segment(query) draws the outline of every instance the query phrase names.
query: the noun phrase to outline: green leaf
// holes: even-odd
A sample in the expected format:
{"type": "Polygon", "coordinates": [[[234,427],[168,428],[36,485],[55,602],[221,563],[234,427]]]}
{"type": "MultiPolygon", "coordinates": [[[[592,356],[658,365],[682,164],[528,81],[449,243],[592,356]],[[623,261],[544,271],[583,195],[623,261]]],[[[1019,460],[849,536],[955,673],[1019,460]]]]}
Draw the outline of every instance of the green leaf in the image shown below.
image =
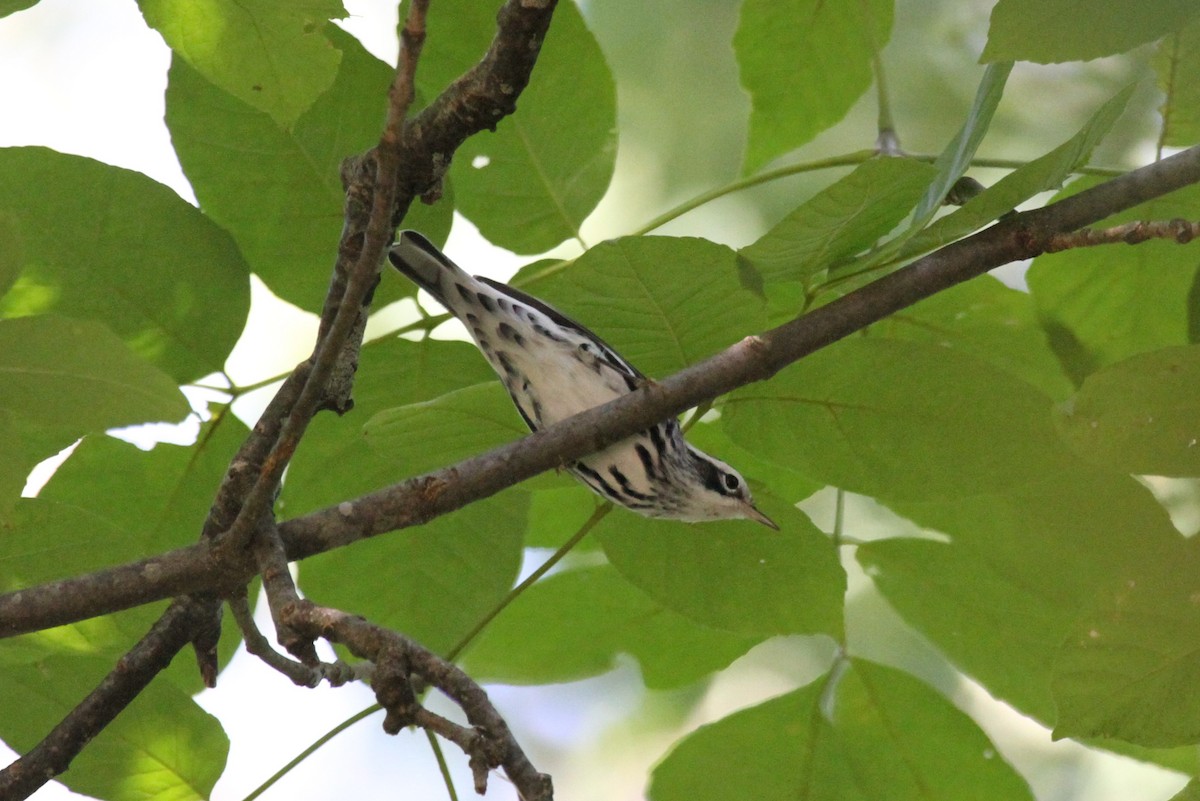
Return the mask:
{"type": "Polygon", "coordinates": [[[1055,420],[1061,434],[1074,451],[1089,461],[1128,473],[1170,476],[1200,476],[1200,399],[1195,390],[1200,384],[1200,346],[1191,345],[1157,350],[1138,355],[1088,376],[1077,395],[1059,407],[1055,420]]]}
{"type": "Polygon", "coordinates": [[[872,60],[889,39],[892,23],[892,3],[881,0],[859,3],[832,3],[819,0],[749,0],[742,5],[739,26],[733,42],[739,66],[741,82],[751,97],[752,106],[745,172],[753,172],[771,160],[810,141],[815,135],[837,123],[872,83],[872,60]]]}
{"type": "Polygon", "coordinates": [[[386,410],[372,417],[363,428],[363,434],[369,447],[404,471],[401,475],[415,475],[446,466],[515,440],[527,434],[528,430],[515,410],[507,393],[498,381],[490,381],[450,392],[435,399],[386,410]]]}
{"type": "Polygon", "coordinates": [[[733,393],[724,406],[722,422],[732,439],[756,454],[831,485],[879,498],[933,498],[992,491],[1059,470],[1066,456],[1048,419],[1049,399],[1011,375],[949,348],[874,338],[847,340],[815,353],[765,383],[747,386],[733,393]]]}
{"type": "Polygon", "coordinates": [[[907,242],[902,252],[906,256],[912,256],[932,250],[974,231],[1017,207],[1021,203],[1038,193],[1059,187],[1072,172],[1086,164],[1095,148],[1107,134],[1126,108],[1136,85],[1131,84],[1123,89],[1099,108],[1082,128],[1070,139],[1048,153],[1018,168],[950,214],[939,219],[907,242]]]}
{"type": "Polygon", "coordinates": [[[20,496],[30,472],[40,459],[41,454],[33,454],[23,441],[9,412],[0,409],[0,442],[5,442],[5,458],[0,461],[0,526],[2,526],[16,500],[20,496]]]}
{"type": "Polygon", "coordinates": [[[190,407],[174,382],[160,371],[136,357],[119,339],[100,323],[45,316],[0,320],[0,410],[48,430],[75,436],[121,426],[152,421],[180,421],[188,412],[190,407]]]}
{"type": "Polygon", "coordinates": [[[37,4],[38,0],[0,0],[0,18],[4,17],[19,11],[29,8],[37,4]]]}
{"type": "MultiPolygon", "coordinates": [[[[109,436],[86,437],[34,499],[24,499],[17,504],[0,540],[0,591],[9,591],[134,560],[193,543],[198,539],[215,490],[247,429],[228,412],[202,428],[196,444],[186,447],[161,443],[148,452],[109,436]]],[[[140,607],[123,613],[22,638],[38,650],[119,657],[141,636],[162,611],[153,607],[140,607]]],[[[179,686],[195,693],[201,686],[192,660],[176,660],[165,674],[179,686]]],[[[230,658],[240,639],[228,615],[221,651],[223,662],[230,658]]]]}
{"type": "Polygon", "coordinates": [[[170,47],[209,81],[245,103],[270,115],[282,128],[289,128],[334,81],[341,55],[323,35],[327,20],[347,16],[340,0],[304,0],[286,3],[258,0],[139,0],[139,6],[149,26],[159,31],[170,47]]]}
{"type": "Polygon", "coordinates": [[[1021,60],[1048,63],[1083,60],[1121,53],[1180,29],[1200,12],[1193,0],[1148,0],[1134,4],[1121,0],[1096,0],[1083,4],[1075,0],[1000,0],[993,9],[987,43],[981,56],[982,61],[1021,60]]]}
{"type": "Polygon", "coordinates": [[[9,212],[0,212],[0,298],[3,298],[16,280],[21,271],[24,261],[22,241],[17,218],[9,212]]]}
{"type": "Polygon", "coordinates": [[[767,497],[758,497],[758,507],[779,524],[781,532],[768,531],[750,521],[721,521],[687,526],[676,521],[640,518],[619,509],[602,520],[594,530],[613,566],[629,581],[661,605],[704,625],[742,634],[824,633],[837,638],[842,632],[842,603],[846,579],[832,542],[792,505],[767,497]]]}
{"type": "Polygon", "coordinates": [[[183,383],[220,369],[242,330],[250,304],[246,265],[227,234],[173,192],[139,173],[36,147],[0,149],[0,214],[19,236],[20,256],[11,254],[4,259],[20,258],[24,269],[13,287],[0,300],[0,317],[52,313],[102,321],[140,355],[183,383]],[[64,237],[62,220],[71,220],[71,234],[64,237]]]}
{"type": "MultiPolygon", "coordinates": [[[[454,158],[451,174],[459,190],[456,199],[460,212],[472,221],[488,240],[516,253],[542,253],[569,238],[578,238],[580,226],[607,190],[616,162],[616,110],[614,82],[599,47],[573,2],[562,2],[557,7],[530,82],[519,97],[517,113],[500,121],[495,132],[475,135],[462,144],[454,158]]],[[[424,50],[417,80],[426,97],[434,97],[482,57],[495,33],[495,6],[482,3],[458,3],[451,36],[424,50]]]]}
{"type": "MultiPolygon", "coordinates": [[[[377,414],[400,405],[429,401],[454,390],[493,379],[495,375],[475,347],[462,342],[425,340],[417,342],[391,337],[366,343],[360,353],[360,362],[356,376],[353,412],[344,416],[320,415],[312,421],[291,464],[281,496],[282,509],[292,517],[360,495],[417,474],[433,454],[441,455],[440,447],[427,440],[423,448],[406,446],[419,459],[414,465],[402,461],[395,452],[369,447],[362,433],[363,424],[377,414]]],[[[511,401],[496,399],[492,414],[503,415],[510,410],[511,401]]],[[[514,427],[522,425],[515,411],[511,412],[514,427]]],[[[397,437],[405,437],[404,431],[396,431],[397,437]]],[[[419,439],[419,430],[410,435],[419,439]]]]}
{"type": "Polygon", "coordinates": [[[554,683],[572,681],[606,672],[616,666],[616,655],[626,652],[638,659],[646,685],[657,690],[685,685],[726,666],[762,639],[732,634],[701,626],[658,604],[626,582],[608,565],[571,570],[549,576],[532,586],[493,622],[464,658],[464,668],[478,679],[513,684],[554,683]]]}
{"type": "MultiPolygon", "coordinates": [[[[57,778],[73,791],[114,801],[142,801],[147,798],[181,801],[208,798],[222,771],[228,751],[228,739],[216,718],[203,711],[187,693],[166,682],[154,681],[71,762],[71,770],[57,778]]],[[[76,657],[51,657],[30,665],[6,666],[4,687],[0,692],[0,729],[4,740],[20,752],[32,748],[82,700],[83,695],[113,667],[111,660],[76,657]]]]}
{"type": "Polygon", "coordinates": [[[1161,41],[1152,60],[1152,65],[1156,73],[1158,86],[1165,96],[1160,112],[1162,116],[1161,144],[1176,147],[1184,147],[1200,142],[1200,85],[1189,77],[1200,73],[1200,21],[1194,21],[1185,27],[1173,29],[1172,33],[1161,41]]]}
{"type": "MultiPolygon", "coordinates": [[[[1068,372],[1077,383],[1101,366],[1112,364],[1140,352],[1189,343],[1190,292],[1198,275],[1196,256],[1193,250],[1168,241],[1149,241],[1130,248],[1077,248],[1035,258],[1025,278],[1053,345],[1068,372]]],[[[1104,221],[1103,226],[1142,219],[1200,218],[1200,188],[1193,185],[1104,221]]],[[[1073,194],[1095,183],[1086,179],[1074,182],[1062,196],[1073,194]]]]}
{"type": "Polygon", "coordinates": [[[567,268],[534,285],[519,284],[598,333],[634,365],[650,376],[668,375],[702,359],[765,327],[766,321],[762,299],[740,285],[736,254],[726,247],[696,238],[631,237],[608,241],[590,249],[567,268]]]}
{"type": "Polygon", "coordinates": [[[964,175],[979,146],[989,129],[993,115],[1002,97],[1007,80],[1012,68],[1012,63],[990,64],[985,71],[966,119],[958,132],[939,156],[935,163],[937,175],[921,199],[913,215],[912,230],[918,230],[926,225],[942,204],[953,185],[964,175]]]}
{"type": "Polygon", "coordinates": [[[1065,398],[1074,390],[1049,345],[1028,293],[1010,288],[991,276],[981,276],[941,292],[891,316],[870,328],[870,335],[919,342],[946,347],[984,361],[1027,382],[1052,398],[1065,398]]]}
{"type": "Polygon", "coordinates": [[[913,208],[935,176],[934,169],[926,163],[900,158],[875,158],[860,165],[852,172],[818,193],[789,214],[754,243],[738,252],[761,273],[765,281],[798,280],[807,283],[816,275],[870,247],[899,224],[913,208]]]}
{"type": "Polygon", "coordinates": [[[943,541],[891,539],[863,544],[857,550],[857,559],[891,605],[960,668],[984,685],[991,694],[1048,725],[1054,721],[1054,705],[1049,693],[1049,681],[1058,647],[1098,592],[1148,555],[1172,548],[1179,536],[1155,498],[1134,479],[1091,470],[1077,463],[1027,485],[1004,492],[921,502],[890,502],[889,507],[916,524],[943,537],[943,541]]]}
{"type": "Polygon", "coordinates": [[[1053,687],[1059,715],[1054,737],[1112,736],[1144,746],[1192,745],[1200,739],[1200,709],[1191,690],[1200,678],[1200,618],[1195,611],[1200,592],[1200,557],[1193,542],[1174,549],[1144,556],[1102,594],[1093,610],[1075,625],[1057,657],[1053,687]]]}
{"type": "MultiPolygon", "coordinates": [[[[281,298],[309,310],[319,310],[326,294],[343,222],[344,195],[340,178],[341,159],[377,144],[391,70],[368,53],[352,37],[330,27],[328,37],[343,53],[336,81],[288,131],[280,128],[271,118],[210,83],[183,60],[175,57],[168,75],[166,119],[178,157],[205,213],[231,233],[252,269],[281,298]]],[[[446,203],[423,208],[407,221],[436,239],[448,229],[452,207],[446,203]]],[[[410,282],[384,279],[374,300],[378,306],[413,292],[410,282]]]]}
{"type": "Polygon", "coordinates": [[[682,741],[654,771],[649,794],[658,801],[726,799],[735,794],[764,801],[804,798],[957,801],[964,798],[1033,799],[1028,787],[973,721],[942,696],[906,673],[855,658],[845,671],[703,727],[682,741]]]}
{"type": "Polygon", "coordinates": [[[421,525],[361,542],[350,548],[341,548],[305,561],[300,571],[300,585],[306,593],[334,607],[353,610],[380,625],[399,630],[436,652],[445,653],[502,600],[514,583],[520,566],[528,508],[528,493],[507,491],[421,525]]]}

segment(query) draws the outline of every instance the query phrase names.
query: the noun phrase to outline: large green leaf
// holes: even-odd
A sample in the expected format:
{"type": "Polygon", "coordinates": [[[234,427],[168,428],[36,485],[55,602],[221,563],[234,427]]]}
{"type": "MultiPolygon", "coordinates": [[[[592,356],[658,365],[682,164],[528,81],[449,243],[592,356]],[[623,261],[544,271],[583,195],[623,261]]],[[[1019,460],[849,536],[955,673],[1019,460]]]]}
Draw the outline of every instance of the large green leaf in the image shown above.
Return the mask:
{"type": "MultiPolygon", "coordinates": [[[[217,719],[201,709],[187,693],[166,682],[154,681],[71,762],[71,770],[57,778],[74,791],[113,801],[143,801],[148,798],[178,801],[208,798],[222,771],[228,750],[228,740],[217,719]]],[[[5,680],[0,691],[0,733],[5,741],[18,750],[27,751],[60,722],[113,666],[111,660],[62,656],[43,659],[35,664],[5,666],[5,680]]]]}
{"type": "Polygon", "coordinates": [[[748,0],[742,6],[740,21],[734,42],[742,84],[751,96],[752,106],[745,172],[753,172],[769,161],[811,140],[814,136],[840,120],[872,82],[872,59],[889,39],[892,23],[892,3],[884,0],[855,3],[823,2],[819,0],[748,0]]]}
{"type": "Polygon", "coordinates": [[[1123,0],[1093,0],[1083,5],[1076,0],[1000,0],[992,11],[988,40],[981,57],[983,61],[1020,60],[1048,63],[1091,59],[1123,52],[1177,30],[1200,12],[1193,0],[1147,0],[1133,4],[1123,0]]]}
{"type": "Polygon", "coordinates": [[[183,383],[220,369],[242,330],[249,306],[247,267],[227,233],[169,189],[139,173],[37,147],[0,149],[0,215],[19,238],[22,274],[0,302],[0,316],[53,313],[102,321],[144,358],[183,383]],[[71,220],[69,235],[64,235],[63,220],[71,220]]]}
{"type": "Polygon", "coordinates": [[[444,653],[501,601],[513,584],[520,568],[529,494],[511,490],[416,527],[395,532],[320,555],[303,563],[299,577],[304,591],[330,605],[363,615],[375,623],[404,632],[434,651],[444,653]]]}
{"type": "Polygon", "coordinates": [[[985,492],[1026,482],[1059,469],[1066,456],[1050,423],[1049,399],[1023,382],[976,359],[944,347],[870,338],[845,341],[811,355],[766,383],[747,386],[735,392],[724,405],[722,422],[732,439],[761,456],[843,489],[881,498],[933,498],[985,492]]]}
{"type": "Polygon", "coordinates": [[[0,4],[0,18],[7,16],[21,10],[29,8],[37,4],[38,0],[3,0],[0,4]]]}
{"type": "Polygon", "coordinates": [[[965,798],[1013,801],[1034,797],[1025,782],[1001,756],[978,726],[946,699],[908,674],[856,658],[840,673],[705,726],[682,741],[654,771],[649,795],[657,801],[718,801],[737,796],[766,801],[806,799],[957,801],[965,798]]]}
{"type": "Polygon", "coordinates": [[[101,323],[48,316],[35,316],[0,321],[0,410],[43,429],[75,436],[115,427],[153,421],[180,421],[190,409],[174,381],[136,356],[101,323]]]}
{"type": "Polygon", "coordinates": [[[270,115],[282,128],[290,127],[334,81],[341,53],[323,36],[327,20],[347,16],[341,0],[301,0],[285,3],[262,0],[138,0],[147,24],[159,31],[172,50],[213,83],[245,103],[270,115]]]}
{"type": "Polygon", "coordinates": [[[765,281],[796,280],[807,283],[817,274],[872,246],[906,217],[934,178],[935,170],[927,163],[901,158],[876,158],[859,165],[853,172],[818,193],[789,214],[755,242],[741,249],[738,253],[758,269],[765,281]]]}
{"type": "Polygon", "coordinates": [[[32,452],[23,441],[12,419],[11,412],[0,410],[0,441],[7,443],[5,458],[0,461],[0,525],[4,521],[23,489],[30,471],[44,455],[32,452]]]}
{"type": "Polygon", "coordinates": [[[605,242],[587,251],[570,266],[543,280],[521,286],[598,333],[634,365],[650,376],[664,376],[698,361],[765,327],[766,321],[762,299],[740,284],[736,253],[726,247],[696,238],[631,237],[605,242]]]}
{"type": "MultiPolygon", "coordinates": [[[[212,84],[180,58],[173,59],[166,95],[166,119],[178,157],[204,211],[233,235],[251,268],[283,299],[310,310],[319,310],[326,293],[342,227],[344,198],[340,177],[341,160],[377,144],[392,70],[369,54],[353,38],[330,27],[328,35],[343,53],[335,83],[286,131],[267,115],[212,84]]],[[[405,224],[420,228],[438,242],[448,229],[452,208],[445,203],[430,208],[417,204],[405,224]]],[[[375,300],[378,305],[414,291],[408,282],[388,280],[381,284],[375,300]]]]}
{"type": "Polygon", "coordinates": [[[0,214],[0,298],[3,298],[20,274],[24,260],[20,230],[17,217],[13,213],[3,210],[0,214]]]}
{"type": "Polygon", "coordinates": [[[1140,745],[1157,747],[1195,744],[1200,738],[1200,706],[1192,689],[1200,679],[1200,616],[1197,612],[1197,600],[1200,596],[1200,556],[1193,541],[1169,551],[1146,555],[1101,594],[1095,608],[1073,626],[1056,658],[1053,688],[1059,714],[1054,733],[1056,737],[1115,737],[1140,745]]]}
{"type": "Polygon", "coordinates": [[[1060,407],[1056,420],[1060,431],[1073,450],[1090,461],[1129,473],[1171,476],[1200,476],[1200,371],[1200,346],[1192,345],[1153,351],[1134,356],[1089,376],[1077,394],[1060,407]]]}
{"type": "Polygon", "coordinates": [[[595,530],[611,563],[625,578],[663,606],[704,625],[742,634],[824,633],[838,638],[842,630],[842,604],[846,580],[833,543],[804,515],[790,505],[762,495],[756,499],[759,507],[779,524],[781,531],[776,533],[749,521],[723,521],[689,525],[670,520],[640,518],[621,509],[605,517],[595,530]]]}
{"type": "MultiPolygon", "coordinates": [[[[1170,346],[1188,344],[1192,300],[1190,293],[1198,275],[1195,250],[1168,241],[1148,241],[1131,248],[1077,248],[1035,258],[1027,274],[1028,284],[1055,349],[1071,377],[1078,382],[1103,365],[1115,363],[1137,353],[1170,346]]],[[[1200,218],[1200,187],[1191,186],[1106,220],[1104,226],[1145,219],[1200,218]]],[[[1073,194],[1094,182],[1080,179],[1063,194],[1073,194]]]]}
{"type": "Polygon", "coordinates": [[[475,678],[506,683],[553,683],[577,680],[613,669],[618,654],[629,653],[639,661],[646,686],[659,689],[685,685],[727,665],[763,638],[733,634],[702,626],[660,605],[624,581],[610,566],[571,570],[548,577],[534,585],[488,626],[478,643],[468,651],[463,665],[475,678]]]}
{"type": "Polygon", "coordinates": [[[893,607],[962,669],[983,684],[991,694],[1048,724],[1054,720],[1054,706],[1049,694],[1049,680],[1059,645],[1098,592],[1149,555],[1171,549],[1180,539],[1164,511],[1147,490],[1131,478],[1093,471],[1077,462],[1024,487],[1003,492],[925,502],[888,503],[894,511],[949,540],[888,539],[859,546],[856,557],[893,607]]]}
{"type": "Polygon", "coordinates": [[[1075,169],[1086,164],[1095,148],[1109,131],[1126,108],[1135,86],[1130,84],[1101,106],[1082,128],[1070,139],[1048,153],[1021,166],[950,214],[938,220],[906,243],[902,253],[908,257],[932,250],[972,232],[1012,210],[1019,204],[1040,192],[1058,188],[1075,169]]]}
{"type": "MultiPolygon", "coordinates": [[[[491,242],[519,253],[541,253],[578,234],[581,225],[605,193],[614,170],[616,114],[614,83],[600,49],[573,2],[563,1],[557,7],[530,82],[519,98],[517,113],[500,121],[494,133],[481,133],[467,140],[455,155],[451,174],[459,191],[456,198],[460,212],[470,219],[491,242]]],[[[433,98],[481,59],[496,31],[495,6],[487,3],[455,3],[445,36],[425,47],[417,80],[426,97],[433,98]]]]}
{"type": "Polygon", "coordinates": [[[1152,63],[1158,78],[1158,86],[1165,96],[1161,107],[1162,123],[1161,143],[1168,146],[1185,147],[1200,142],[1200,82],[1193,80],[1193,76],[1200,73],[1200,20],[1194,20],[1190,25],[1178,28],[1160,42],[1152,63]]]}
{"type": "Polygon", "coordinates": [[[870,335],[917,341],[948,348],[975,357],[1028,382],[1050,397],[1058,399],[1066,397],[1074,390],[1049,345],[1028,293],[1010,288],[991,276],[982,276],[943,291],[891,316],[870,328],[870,335]]]}

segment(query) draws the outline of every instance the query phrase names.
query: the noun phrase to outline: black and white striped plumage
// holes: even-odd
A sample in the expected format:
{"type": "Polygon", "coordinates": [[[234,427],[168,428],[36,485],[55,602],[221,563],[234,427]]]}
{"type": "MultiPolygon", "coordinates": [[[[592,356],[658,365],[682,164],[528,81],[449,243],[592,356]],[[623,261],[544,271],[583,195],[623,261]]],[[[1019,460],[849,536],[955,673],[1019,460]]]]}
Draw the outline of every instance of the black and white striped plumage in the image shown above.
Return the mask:
{"type": "MultiPolygon", "coordinates": [[[[633,391],[647,379],[592,332],[541,301],[501,283],[467,274],[418,233],[404,230],[388,255],[393,265],[431,295],[466,326],[473,339],[502,380],[524,421],[535,431],[633,391]]],[[[671,419],[567,466],[576,477],[601,496],[644,515],[692,522],[743,517],[776,528],[774,523],[754,507],[747,484],[735,469],[687,444],[676,420],[671,419]]]]}

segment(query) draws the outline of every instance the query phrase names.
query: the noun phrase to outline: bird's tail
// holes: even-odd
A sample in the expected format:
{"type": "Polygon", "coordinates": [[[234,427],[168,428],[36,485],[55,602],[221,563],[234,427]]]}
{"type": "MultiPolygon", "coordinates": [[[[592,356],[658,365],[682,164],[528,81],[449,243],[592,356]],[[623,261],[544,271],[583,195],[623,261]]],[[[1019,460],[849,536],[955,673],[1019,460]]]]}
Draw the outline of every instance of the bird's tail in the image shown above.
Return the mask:
{"type": "Polygon", "coordinates": [[[450,260],[424,236],[412,230],[401,231],[398,240],[389,251],[389,260],[392,265],[420,287],[430,293],[439,303],[449,308],[448,293],[455,283],[470,285],[474,283],[468,274],[450,260]]]}

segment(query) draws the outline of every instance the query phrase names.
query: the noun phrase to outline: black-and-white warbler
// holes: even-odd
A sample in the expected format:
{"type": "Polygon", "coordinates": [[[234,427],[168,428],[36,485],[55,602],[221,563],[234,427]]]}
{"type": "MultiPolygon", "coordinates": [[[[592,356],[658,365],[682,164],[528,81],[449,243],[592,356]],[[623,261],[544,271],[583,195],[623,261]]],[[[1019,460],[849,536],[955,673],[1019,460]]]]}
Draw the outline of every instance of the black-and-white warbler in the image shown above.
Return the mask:
{"type": "MultiPolygon", "coordinates": [[[[502,380],[524,421],[535,431],[639,388],[647,379],[594,333],[541,301],[501,283],[467,274],[420,234],[404,230],[388,255],[393,265],[431,295],[466,326],[476,344],[502,380]]],[[[676,419],[671,419],[567,466],[570,472],[599,495],[645,516],[693,522],[744,517],[777,529],[769,518],[756,509],[743,477],[731,467],[687,444],[676,419]]]]}

